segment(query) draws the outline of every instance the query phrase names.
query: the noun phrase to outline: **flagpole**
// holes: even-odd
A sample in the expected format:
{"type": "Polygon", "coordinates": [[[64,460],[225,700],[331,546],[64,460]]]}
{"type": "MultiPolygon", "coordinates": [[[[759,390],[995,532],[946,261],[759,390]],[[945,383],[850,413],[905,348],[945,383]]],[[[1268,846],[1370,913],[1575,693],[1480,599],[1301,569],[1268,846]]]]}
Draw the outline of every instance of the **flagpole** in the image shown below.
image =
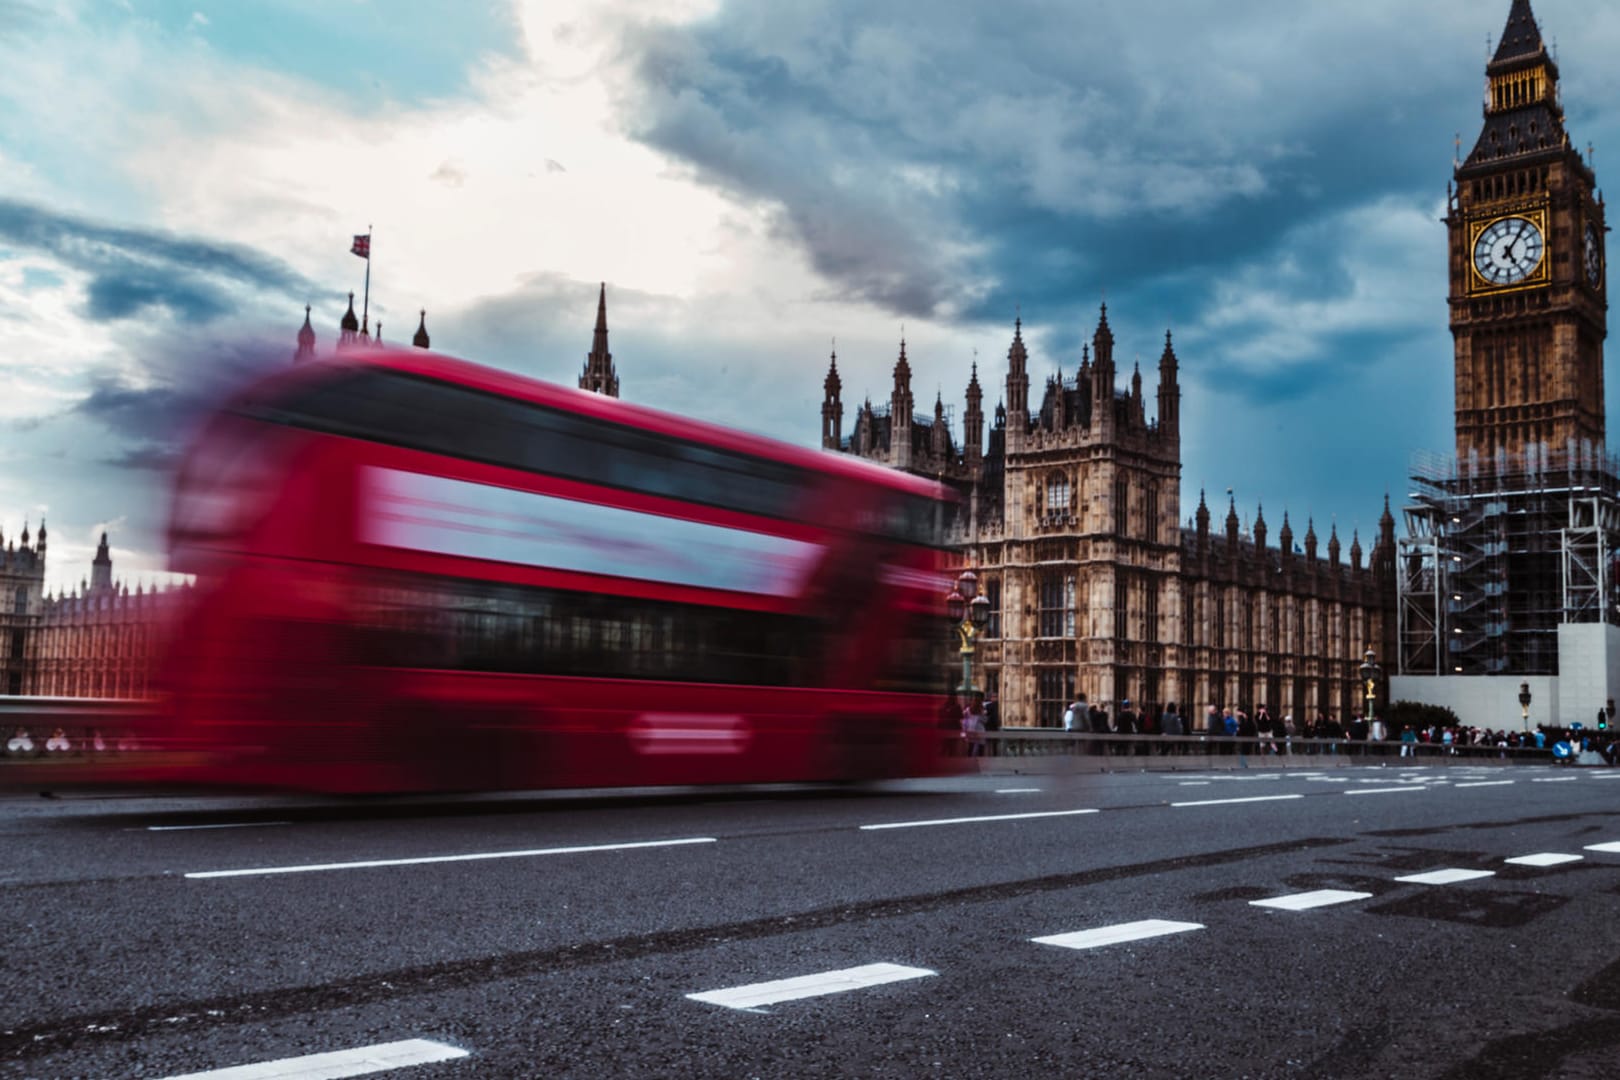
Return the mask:
{"type": "Polygon", "coordinates": [[[368,224],[367,242],[366,271],[363,304],[363,313],[362,326],[368,326],[369,302],[369,282],[371,261],[370,252],[370,243],[372,235],[372,226],[368,224]]]}

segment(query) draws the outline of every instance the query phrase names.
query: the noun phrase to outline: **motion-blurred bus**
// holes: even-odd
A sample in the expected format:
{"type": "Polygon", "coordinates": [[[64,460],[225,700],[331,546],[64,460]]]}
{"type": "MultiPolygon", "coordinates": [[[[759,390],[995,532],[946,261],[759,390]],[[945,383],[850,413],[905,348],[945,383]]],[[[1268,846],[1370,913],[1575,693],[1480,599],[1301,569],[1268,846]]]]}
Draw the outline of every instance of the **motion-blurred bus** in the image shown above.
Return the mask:
{"type": "Polygon", "coordinates": [[[163,743],[186,749],[197,781],[349,792],[818,781],[925,775],[942,767],[939,721],[947,670],[940,540],[945,491],[938,485],[837,454],[805,449],[428,353],[373,349],[283,371],[254,386],[210,418],[177,474],[170,538],[172,569],[197,576],[196,596],[161,671],[163,743]]]}

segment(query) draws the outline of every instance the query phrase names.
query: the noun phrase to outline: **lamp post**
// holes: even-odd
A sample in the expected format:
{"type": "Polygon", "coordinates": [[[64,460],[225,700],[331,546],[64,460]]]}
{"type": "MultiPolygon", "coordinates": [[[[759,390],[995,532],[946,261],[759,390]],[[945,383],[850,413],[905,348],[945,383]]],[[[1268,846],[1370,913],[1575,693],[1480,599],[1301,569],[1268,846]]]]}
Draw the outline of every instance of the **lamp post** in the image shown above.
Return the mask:
{"type": "Polygon", "coordinates": [[[1518,698],[1522,711],[1523,730],[1529,731],[1528,716],[1529,709],[1532,699],[1532,695],[1527,681],[1522,681],[1518,698]]]}
{"type": "Polygon", "coordinates": [[[1366,702],[1365,718],[1370,730],[1374,718],[1376,699],[1376,689],[1381,670],[1376,661],[1375,652],[1369,645],[1365,652],[1363,662],[1358,669],[1363,683],[1366,702]]]}
{"type": "Polygon", "coordinates": [[[974,642],[989,621],[989,600],[978,593],[977,576],[970,570],[965,570],[957,577],[956,586],[946,599],[948,613],[960,642],[959,652],[962,658],[962,684],[958,691],[969,700],[975,692],[972,679],[972,664],[975,651],[974,642]]]}

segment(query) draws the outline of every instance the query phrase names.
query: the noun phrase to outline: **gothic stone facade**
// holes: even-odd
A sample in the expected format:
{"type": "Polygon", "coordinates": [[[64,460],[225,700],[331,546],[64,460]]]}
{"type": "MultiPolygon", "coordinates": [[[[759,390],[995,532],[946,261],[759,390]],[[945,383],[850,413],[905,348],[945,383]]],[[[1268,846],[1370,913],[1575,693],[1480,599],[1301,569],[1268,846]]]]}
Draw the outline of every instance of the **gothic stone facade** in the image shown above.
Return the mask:
{"type": "Polygon", "coordinates": [[[76,697],[137,698],[149,696],[152,669],[162,629],[186,594],[186,589],[150,590],[114,582],[108,538],[103,534],[92,567],[91,577],[70,595],[50,596],[43,589],[48,536],[43,523],[33,543],[27,529],[0,552],[0,597],[5,598],[0,619],[0,694],[76,697]]]}
{"type": "Polygon", "coordinates": [[[1368,645],[1387,657],[1394,647],[1394,522],[1386,503],[1368,566],[1356,536],[1345,564],[1335,529],[1322,559],[1313,524],[1298,549],[1286,513],[1274,549],[1262,512],[1245,532],[1231,503],[1220,535],[1212,532],[1204,497],[1186,528],[1180,525],[1179,363],[1169,333],[1159,365],[1156,418],[1148,420],[1139,368],[1125,393],[1117,391],[1113,336],[1105,308],[1075,378],[1049,377],[1037,410],[1030,411],[1029,358],[1018,322],[1009,351],[1005,404],[998,406],[987,441],[977,369],[969,382],[961,445],[953,440],[941,398],[929,419],[916,419],[904,342],[887,407],[859,406],[851,436],[843,436],[841,385],[834,354],[824,386],[822,445],[946,482],[961,495],[949,539],[961,562],[977,571],[993,617],[978,647],[978,685],[998,697],[1009,725],[1054,725],[1075,695],[1113,709],[1128,699],[1139,709],[1177,703],[1185,715],[1198,716],[1206,705],[1270,706],[1273,712],[1348,714],[1360,707],[1359,666],[1368,645]]]}

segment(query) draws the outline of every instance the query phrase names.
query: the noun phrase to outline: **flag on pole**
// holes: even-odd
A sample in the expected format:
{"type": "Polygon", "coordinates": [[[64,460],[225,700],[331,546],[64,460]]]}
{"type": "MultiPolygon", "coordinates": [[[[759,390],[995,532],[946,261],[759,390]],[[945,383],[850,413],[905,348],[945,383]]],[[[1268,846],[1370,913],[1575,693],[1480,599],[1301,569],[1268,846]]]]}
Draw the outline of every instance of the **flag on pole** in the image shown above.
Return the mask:
{"type": "Polygon", "coordinates": [[[369,250],[371,239],[370,234],[354,235],[351,253],[366,259],[369,261],[369,250]]]}

